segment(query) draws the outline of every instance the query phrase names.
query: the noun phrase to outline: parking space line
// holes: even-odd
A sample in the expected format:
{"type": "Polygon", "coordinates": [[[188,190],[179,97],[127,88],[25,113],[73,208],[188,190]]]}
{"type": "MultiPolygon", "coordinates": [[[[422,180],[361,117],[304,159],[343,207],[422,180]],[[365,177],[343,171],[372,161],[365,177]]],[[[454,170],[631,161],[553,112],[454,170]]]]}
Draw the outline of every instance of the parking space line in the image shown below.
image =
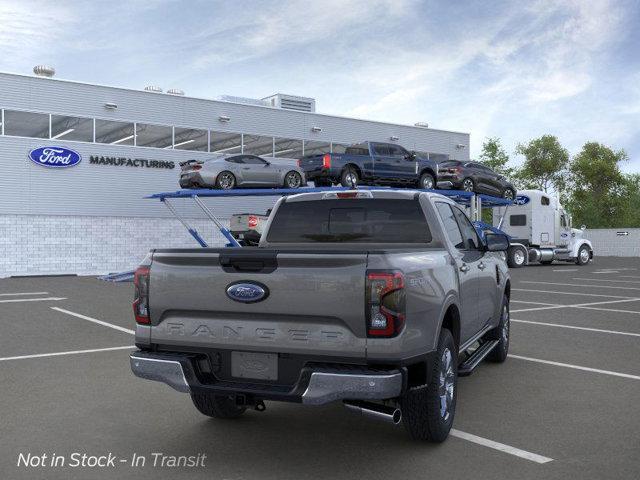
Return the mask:
{"type": "Polygon", "coordinates": [[[640,287],[625,287],[606,285],[595,285],[573,284],[553,282],[531,281],[521,281],[518,283],[537,284],[545,284],[552,285],[571,286],[581,287],[600,288],[607,288],[629,290],[640,290],[640,287]]]}
{"type": "Polygon", "coordinates": [[[105,348],[93,349],[70,351],[59,352],[40,354],[27,355],[8,357],[0,358],[0,361],[5,361],[27,359],[48,357],[70,355],[100,352],[122,350],[129,349],[133,349],[137,348],[133,345],[129,346],[111,347],[105,348]]]}
{"type": "Polygon", "coordinates": [[[510,299],[510,303],[516,303],[531,304],[535,305],[552,306],[561,306],[563,305],[549,303],[537,302],[526,301],[510,299]]]}
{"type": "Polygon", "coordinates": [[[616,280],[597,278],[596,279],[592,278],[588,278],[572,277],[572,280],[592,281],[609,282],[615,283],[636,284],[640,284],[640,281],[622,280],[616,280]]]}
{"type": "Polygon", "coordinates": [[[570,272],[579,271],[579,269],[554,269],[551,271],[558,272],[570,272]]]}
{"type": "Polygon", "coordinates": [[[94,323],[114,329],[120,331],[133,335],[135,335],[135,331],[116,325],[93,318],[80,314],[56,307],[49,307],[53,310],[73,316],[94,323]]]}
{"type": "Polygon", "coordinates": [[[588,331],[592,332],[614,334],[620,335],[640,337],[640,333],[625,332],[602,329],[593,328],[551,323],[534,321],[520,320],[511,318],[510,321],[513,322],[529,324],[545,326],[564,328],[571,329],[588,331]]]}
{"type": "Polygon", "coordinates": [[[547,457],[523,450],[504,444],[455,429],[451,429],[450,434],[455,437],[480,445],[519,457],[536,463],[543,464],[554,460],[551,458],[547,457]]]}
{"type": "Polygon", "coordinates": [[[620,313],[633,314],[640,314],[640,311],[629,310],[615,309],[601,308],[597,307],[585,306],[575,306],[572,308],[585,309],[603,311],[620,313]]]}
{"type": "MultiPolygon", "coordinates": [[[[622,303],[629,302],[640,301],[640,298],[630,297],[632,298],[628,298],[620,300],[615,300],[596,302],[585,303],[581,304],[563,305],[547,306],[522,309],[510,310],[511,313],[533,311],[554,309],[563,308],[589,308],[593,305],[604,305],[614,303],[622,303]]],[[[608,311],[619,311],[614,309],[604,309],[600,308],[599,310],[608,311]]]]}
{"type": "Polygon", "coordinates": [[[21,292],[17,293],[0,293],[0,296],[16,296],[35,295],[47,295],[50,293],[48,292],[21,292]]]}
{"type": "Polygon", "coordinates": [[[618,372],[598,369],[576,365],[558,362],[512,354],[508,354],[508,357],[527,361],[545,364],[584,371],[609,375],[619,377],[637,380],[640,380],[640,376],[618,372]]]}
{"type": "Polygon", "coordinates": [[[65,297],[44,297],[42,298],[35,298],[23,299],[25,298],[17,299],[4,299],[0,300],[0,303],[13,303],[26,302],[49,301],[59,301],[68,299],[65,297]]]}
{"type": "MultiPolygon", "coordinates": [[[[640,297],[634,297],[614,295],[598,294],[591,293],[573,292],[567,292],[553,291],[532,289],[528,289],[512,288],[511,291],[533,292],[536,293],[562,294],[566,295],[587,296],[603,297],[610,298],[627,299],[636,300],[640,300],[640,297]]],[[[565,285],[564,283],[559,285],[565,285]]]]}

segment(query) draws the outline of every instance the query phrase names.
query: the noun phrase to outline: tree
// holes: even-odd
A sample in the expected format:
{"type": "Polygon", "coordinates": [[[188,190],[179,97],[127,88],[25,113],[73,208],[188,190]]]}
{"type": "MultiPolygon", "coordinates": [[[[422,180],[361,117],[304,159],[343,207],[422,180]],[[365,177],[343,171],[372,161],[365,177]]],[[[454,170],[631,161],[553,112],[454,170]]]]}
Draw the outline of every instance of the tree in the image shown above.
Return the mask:
{"type": "Polygon", "coordinates": [[[485,138],[482,148],[482,152],[479,157],[480,162],[501,175],[508,177],[513,176],[515,169],[511,167],[507,166],[510,160],[509,156],[504,149],[498,137],[485,138]]]}
{"type": "Polygon", "coordinates": [[[632,210],[632,205],[628,201],[633,192],[637,190],[638,182],[624,176],[620,170],[619,163],[628,159],[624,150],[615,151],[608,147],[597,142],[587,142],[579,153],[574,157],[569,168],[571,183],[569,205],[577,225],[583,223],[593,227],[614,227],[621,226],[625,215],[632,210]]]}
{"type": "Polygon", "coordinates": [[[523,155],[526,160],[517,173],[521,184],[529,188],[531,187],[548,192],[552,187],[559,195],[567,184],[567,168],[569,161],[569,152],[563,148],[556,137],[552,135],[544,135],[539,138],[530,141],[526,144],[519,144],[516,149],[516,153],[523,155]]]}

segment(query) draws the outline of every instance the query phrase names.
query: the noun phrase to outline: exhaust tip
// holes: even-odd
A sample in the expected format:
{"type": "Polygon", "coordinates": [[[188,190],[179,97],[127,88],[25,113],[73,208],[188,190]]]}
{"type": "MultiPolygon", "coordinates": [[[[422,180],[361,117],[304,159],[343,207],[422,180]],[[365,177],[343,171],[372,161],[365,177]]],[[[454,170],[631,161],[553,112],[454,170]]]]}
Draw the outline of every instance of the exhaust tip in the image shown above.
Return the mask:
{"type": "Polygon", "coordinates": [[[396,425],[400,424],[402,420],[402,413],[400,409],[395,409],[392,415],[392,423],[396,425]]]}
{"type": "Polygon", "coordinates": [[[359,414],[362,416],[385,421],[397,425],[402,421],[402,413],[400,409],[395,407],[363,401],[344,401],[343,404],[349,410],[359,414]]]}

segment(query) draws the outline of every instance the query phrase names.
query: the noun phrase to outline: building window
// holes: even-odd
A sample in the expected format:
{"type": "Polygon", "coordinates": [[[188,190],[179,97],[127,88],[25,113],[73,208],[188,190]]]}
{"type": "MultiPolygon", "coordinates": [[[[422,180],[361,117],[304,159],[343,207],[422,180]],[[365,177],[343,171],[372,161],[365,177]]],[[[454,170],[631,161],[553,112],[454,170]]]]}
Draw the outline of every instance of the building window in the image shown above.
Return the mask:
{"type": "Polygon", "coordinates": [[[329,142],[313,141],[304,141],[304,156],[313,155],[321,155],[325,153],[331,153],[331,145],[329,142]]]}
{"type": "Polygon", "coordinates": [[[274,152],[274,157],[300,159],[303,155],[303,144],[302,140],[289,139],[283,138],[274,138],[275,147],[274,152]]]}
{"type": "Polygon", "coordinates": [[[242,149],[242,135],[240,134],[224,132],[220,132],[210,131],[210,153],[230,154],[241,153],[242,149]]]}
{"type": "Polygon", "coordinates": [[[173,131],[172,127],[149,124],[136,123],[136,146],[163,148],[171,148],[173,143],[173,131]]]}
{"type": "Polygon", "coordinates": [[[346,148],[350,145],[344,144],[336,143],[332,143],[331,146],[331,153],[341,154],[345,154],[346,148]]]}
{"type": "Polygon", "coordinates": [[[176,127],[174,133],[174,149],[199,151],[206,152],[208,151],[208,132],[204,130],[191,129],[176,127]]]}
{"type": "Polygon", "coordinates": [[[57,139],[87,142],[93,142],[93,119],[68,116],[52,115],[51,118],[51,139],[57,139]]]}
{"type": "Polygon", "coordinates": [[[134,145],[134,123],[95,119],[95,141],[98,143],[125,145],[134,145]]]}
{"type": "Polygon", "coordinates": [[[273,137],[270,137],[244,134],[243,153],[271,157],[273,156],[273,137]]]}
{"type": "Polygon", "coordinates": [[[49,139],[49,126],[50,116],[47,114],[43,114],[8,110],[4,110],[4,131],[5,135],[49,139]]]}

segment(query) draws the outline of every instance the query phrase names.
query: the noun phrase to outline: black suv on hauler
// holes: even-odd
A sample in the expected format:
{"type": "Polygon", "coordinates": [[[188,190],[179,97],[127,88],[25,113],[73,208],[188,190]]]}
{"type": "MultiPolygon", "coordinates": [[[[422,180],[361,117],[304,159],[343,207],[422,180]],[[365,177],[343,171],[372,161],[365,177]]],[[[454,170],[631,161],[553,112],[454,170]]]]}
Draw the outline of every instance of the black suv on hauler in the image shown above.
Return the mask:
{"type": "Polygon", "coordinates": [[[453,189],[469,191],[507,198],[508,199],[515,199],[516,193],[516,189],[511,182],[502,175],[498,174],[488,167],[478,162],[470,161],[447,160],[439,163],[439,176],[438,180],[444,182],[451,182],[453,189]]]}

